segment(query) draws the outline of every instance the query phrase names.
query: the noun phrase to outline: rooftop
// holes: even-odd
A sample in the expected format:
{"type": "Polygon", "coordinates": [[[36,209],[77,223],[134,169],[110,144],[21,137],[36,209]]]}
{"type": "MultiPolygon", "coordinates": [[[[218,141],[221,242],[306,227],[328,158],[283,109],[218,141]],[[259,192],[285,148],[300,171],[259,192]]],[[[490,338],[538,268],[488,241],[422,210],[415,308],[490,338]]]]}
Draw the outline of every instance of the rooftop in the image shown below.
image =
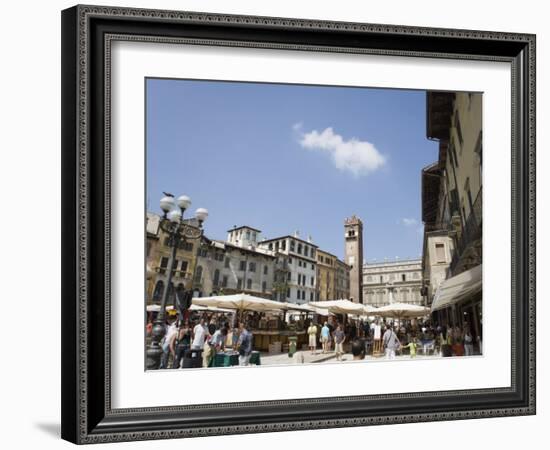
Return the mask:
{"type": "Polygon", "coordinates": [[[238,227],[236,226],[226,231],[231,232],[237,230],[243,229],[247,229],[253,231],[257,231],[255,232],[261,233],[261,230],[245,225],[243,225],[238,227]]]}
{"type": "Polygon", "coordinates": [[[308,241],[295,236],[287,235],[269,239],[265,239],[259,242],[258,245],[262,245],[262,244],[288,238],[305,243],[313,247],[318,248],[318,246],[308,241]]]}
{"type": "Polygon", "coordinates": [[[363,268],[384,267],[389,266],[396,266],[410,264],[421,264],[423,259],[417,258],[413,259],[402,259],[394,260],[378,261],[374,261],[368,262],[363,265],[363,268]]]}
{"type": "Polygon", "coordinates": [[[245,252],[259,254],[268,257],[275,258],[275,255],[262,248],[254,247],[251,248],[238,246],[225,241],[219,240],[211,240],[211,244],[218,248],[224,248],[229,247],[233,249],[245,252]]]}

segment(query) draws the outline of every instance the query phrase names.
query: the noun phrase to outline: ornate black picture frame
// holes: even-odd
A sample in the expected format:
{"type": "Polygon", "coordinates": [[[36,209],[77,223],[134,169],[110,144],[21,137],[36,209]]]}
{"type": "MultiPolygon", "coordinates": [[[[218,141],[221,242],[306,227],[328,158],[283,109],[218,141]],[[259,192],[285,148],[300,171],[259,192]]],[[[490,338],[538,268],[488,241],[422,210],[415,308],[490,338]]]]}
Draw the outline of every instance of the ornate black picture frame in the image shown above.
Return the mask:
{"type": "Polygon", "coordinates": [[[535,414],[535,36],[528,34],[408,27],[402,26],[227,15],[90,6],[76,6],[62,12],[62,376],[62,438],[80,444],[91,443],[354,426],[535,414]],[[192,42],[198,44],[310,51],[355,53],[510,62],[512,69],[512,286],[511,387],[503,388],[288,400],[190,406],[153,407],[128,410],[111,408],[110,291],[110,45],[114,40],[138,40],[163,43],[192,42]]]}

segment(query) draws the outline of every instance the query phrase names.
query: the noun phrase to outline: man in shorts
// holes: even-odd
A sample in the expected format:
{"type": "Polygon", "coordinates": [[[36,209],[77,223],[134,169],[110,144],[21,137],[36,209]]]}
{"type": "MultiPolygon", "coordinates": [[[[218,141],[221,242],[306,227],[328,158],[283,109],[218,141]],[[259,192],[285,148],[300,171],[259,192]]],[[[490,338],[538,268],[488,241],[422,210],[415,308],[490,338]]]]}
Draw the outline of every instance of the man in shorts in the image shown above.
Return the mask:
{"type": "Polygon", "coordinates": [[[316,347],[317,327],[313,322],[309,325],[307,332],[308,332],[309,340],[309,348],[313,356],[315,353],[316,347]]]}
{"type": "Polygon", "coordinates": [[[330,333],[330,329],[327,322],[324,322],[324,324],[321,330],[322,353],[327,353],[329,350],[330,333]]]}
{"type": "Polygon", "coordinates": [[[345,334],[343,328],[341,324],[338,324],[338,325],[334,333],[335,350],[336,354],[336,359],[341,362],[341,357],[344,353],[343,349],[343,345],[345,341],[345,334]]]}

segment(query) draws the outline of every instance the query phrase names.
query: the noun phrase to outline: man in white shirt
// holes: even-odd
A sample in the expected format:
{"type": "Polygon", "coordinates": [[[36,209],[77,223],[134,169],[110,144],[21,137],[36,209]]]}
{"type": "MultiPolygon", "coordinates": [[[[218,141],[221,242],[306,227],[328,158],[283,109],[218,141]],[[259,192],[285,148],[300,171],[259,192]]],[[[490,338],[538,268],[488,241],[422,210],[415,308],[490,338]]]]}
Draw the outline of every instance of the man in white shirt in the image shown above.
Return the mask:
{"type": "Polygon", "coordinates": [[[208,331],[205,325],[205,322],[203,318],[201,318],[199,323],[194,327],[193,332],[193,340],[191,346],[191,350],[198,350],[203,349],[204,344],[207,336],[208,336],[208,331]]]}

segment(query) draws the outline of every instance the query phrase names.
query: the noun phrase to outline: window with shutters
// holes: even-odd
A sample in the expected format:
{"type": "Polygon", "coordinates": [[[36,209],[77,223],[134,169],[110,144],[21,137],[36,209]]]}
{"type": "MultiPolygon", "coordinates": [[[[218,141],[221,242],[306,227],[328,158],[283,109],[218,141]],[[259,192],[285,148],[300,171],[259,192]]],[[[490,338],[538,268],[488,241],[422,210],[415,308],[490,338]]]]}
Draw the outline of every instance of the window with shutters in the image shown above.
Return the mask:
{"type": "Polygon", "coordinates": [[[436,256],[436,261],[439,263],[446,263],[445,247],[443,243],[437,243],[435,244],[436,256]]]}
{"type": "Polygon", "coordinates": [[[159,273],[161,274],[165,274],[166,273],[166,269],[168,265],[168,262],[169,258],[167,257],[162,257],[160,261],[159,273]]]}
{"type": "Polygon", "coordinates": [[[214,286],[218,286],[219,283],[220,273],[219,269],[216,269],[214,273],[213,284],[214,286]]]}

